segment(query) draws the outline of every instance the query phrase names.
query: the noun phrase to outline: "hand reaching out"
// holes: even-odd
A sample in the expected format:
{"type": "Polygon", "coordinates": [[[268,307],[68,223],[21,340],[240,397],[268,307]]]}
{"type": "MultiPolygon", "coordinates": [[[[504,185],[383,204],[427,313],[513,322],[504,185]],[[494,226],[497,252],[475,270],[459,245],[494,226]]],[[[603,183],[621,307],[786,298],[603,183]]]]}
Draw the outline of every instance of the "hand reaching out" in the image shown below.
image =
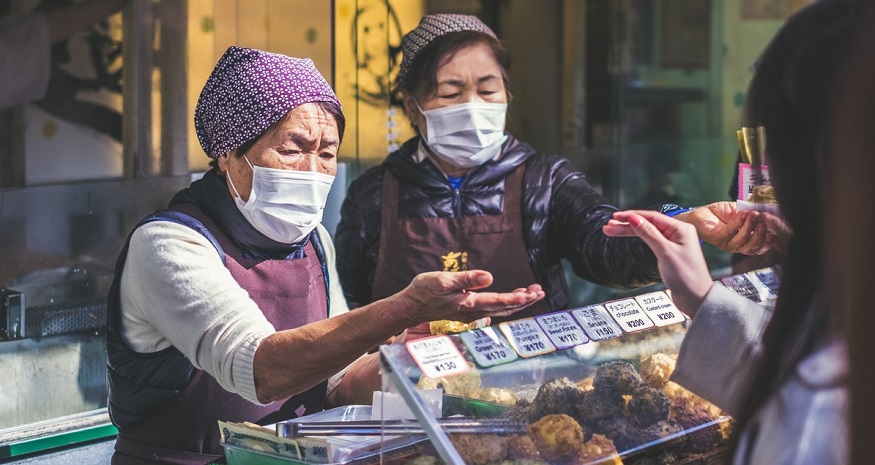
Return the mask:
{"type": "Polygon", "coordinates": [[[494,280],[489,272],[478,270],[458,272],[428,272],[417,275],[409,285],[398,296],[404,303],[403,307],[411,326],[423,322],[437,320],[451,320],[469,322],[485,317],[509,315],[525,308],[546,296],[540,285],[534,283],[526,288],[519,288],[509,292],[473,292],[490,286],[494,280]]]}
{"type": "Polygon", "coordinates": [[[672,298],[679,309],[692,317],[709,291],[713,283],[699,243],[695,228],[689,224],[675,219],[655,211],[642,210],[615,212],[612,219],[603,227],[603,231],[607,236],[618,237],[638,236],[653,250],[657,258],[659,271],[663,281],[672,292],[672,298]]]}
{"type": "Polygon", "coordinates": [[[761,217],[763,213],[755,211],[738,211],[734,202],[722,201],[709,204],[678,215],[676,218],[694,226],[700,238],[706,242],[727,252],[749,255],[761,255],[767,252],[776,245],[777,238],[763,222],[761,217]]]}

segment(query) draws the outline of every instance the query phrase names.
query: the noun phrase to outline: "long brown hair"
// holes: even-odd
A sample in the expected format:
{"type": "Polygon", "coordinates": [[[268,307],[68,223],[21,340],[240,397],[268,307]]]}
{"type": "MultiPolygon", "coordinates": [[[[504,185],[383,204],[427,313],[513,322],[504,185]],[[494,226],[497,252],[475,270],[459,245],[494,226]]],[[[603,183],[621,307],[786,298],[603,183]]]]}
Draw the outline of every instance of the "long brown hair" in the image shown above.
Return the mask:
{"type": "Polygon", "coordinates": [[[827,202],[829,206],[827,238],[831,253],[827,268],[848,344],[851,405],[849,409],[850,463],[859,465],[872,463],[875,456],[875,441],[871,441],[871,423],[875,413],[875,398],[870,394],[875,383],[875,365],[871,361],[873,349],[871,330],[875,324],[871,295],[872,278],[875,265],[875,242],[870,238],[875,226],[875,210],[869,205],[875,197],[875,182],[871,179],[875,171],[875,41],[875,7],[861,13],[860,32],[845,79],[842,80],[833,119],[834,142],[831,148],[832,166],[827,202]]]}
{"type": "Polygon", "coordinates": [[[846,0],[822,0],[802,9],[786,22],[761,56],[749,89],[748,113],[754,124],[764,126],[767,134],[767,149],[771,179],[785,219],[793,231],[781,268],[783,272],[779,294],[772,317],[763,337],[763,360],[746,384],[748,388],[737,417],[737,431],[741,431],[763,404],[788,378],[799,362],[838,330],[835,314],[825,302],[814,302],[823,286],[824,268],[824,172],[830,139],[829,110],[833,101],[833,93],[846,53],[852,42],[855,25],[851,2],[846,0]]]}

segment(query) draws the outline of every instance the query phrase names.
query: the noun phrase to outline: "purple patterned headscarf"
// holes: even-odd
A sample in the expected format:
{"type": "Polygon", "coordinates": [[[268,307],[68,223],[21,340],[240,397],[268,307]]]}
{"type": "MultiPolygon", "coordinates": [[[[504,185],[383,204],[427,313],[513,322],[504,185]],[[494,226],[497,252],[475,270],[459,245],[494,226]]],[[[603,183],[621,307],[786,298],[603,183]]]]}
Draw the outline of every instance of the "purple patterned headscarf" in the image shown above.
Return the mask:
{"type": "Polygon", "coordinates": [[[309,58],[302,59],[259,50],[232,46],[221,57],[201,92],[195,111],[194,120],[196,134],[203,149],[209,157],[216,158],[236,149],[246,142],[261,134],[294,108],[304,103],[323,102],[333,102],[340,107],[340,103],[331,87],[309,58]]]}
{"type": "Polygon", "coordinates": [[[419,52],[436,38],[452,32],[474,31],[484,33],[496,39],[495,33],[476,16],[459,14],[434,14],[424,16],[417,27],[403,36],[401,46],[403,55],[396,80],[400,85],[404,85],[412,63],[419,52]]]}

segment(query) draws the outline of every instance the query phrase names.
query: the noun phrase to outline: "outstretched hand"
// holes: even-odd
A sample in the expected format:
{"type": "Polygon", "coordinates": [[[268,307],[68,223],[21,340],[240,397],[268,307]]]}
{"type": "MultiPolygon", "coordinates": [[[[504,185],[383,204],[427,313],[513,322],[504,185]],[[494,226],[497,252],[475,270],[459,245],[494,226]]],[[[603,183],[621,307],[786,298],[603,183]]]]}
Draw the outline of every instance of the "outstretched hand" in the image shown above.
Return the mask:
{"type": "Polygon", "coordinates": [[[709,204],[678,215],[677,219],[688,223],[694,226],[700,238],[706,242],[727,252],[749,255],[761,255],[767,252],[776,245],[776,238],[761,220],[761,213],[757,211],[737,211],[735,202],[722,201],[709,204]]]}
{"type": "Polygon", "coordinates": [[[508,292],[474,292],[492,285],[493,279],[491,273],[479,270],[457,272],[428,272],[417,275],[409,285],[398,295],[404,302],[405,312],[411,321],[410,327],[422,322],[437,320],[451,320],[469,322],[486,317],[507,316],[523,309],[544,298],[545,294],[539,284],[534,284],[508,292]]]}
{"type": "Polygon", "coordinates": [[[659,271],[663,281],[672,293],[672,298],[679,309],[692,317],[710,290],[713,281],[704,258],[695,228],[691,225],[655,211],[645,210],[616,211],[611,219],[602,229],[607,236],[622,237],[636,236],[641,238],[653,251],[657,258],[659,271]]]}

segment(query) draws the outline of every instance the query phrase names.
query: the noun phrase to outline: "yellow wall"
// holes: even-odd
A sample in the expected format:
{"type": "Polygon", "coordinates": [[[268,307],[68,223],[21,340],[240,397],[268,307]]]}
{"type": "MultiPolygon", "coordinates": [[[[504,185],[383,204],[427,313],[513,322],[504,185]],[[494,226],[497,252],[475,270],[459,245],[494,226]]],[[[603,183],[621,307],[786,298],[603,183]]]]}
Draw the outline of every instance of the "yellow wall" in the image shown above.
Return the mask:
{"type": "MultiPolygon", "coordinates": [[[[255,48],[297,57],[311,58],[320,72],[331,82],[333,81],[332,54],[332,19],[331,2],[327,0],[189,0],[188,20],[189,44],[188,114],[193,115],[198,96],[215,64],[228,47],[232,45],[255,48]]],[[[189,140],[189,168],[194,171],[206,169],[209,160],[204,154],[192,130],[189,140]]]]}
{"type": "Polygon", "coordinates": [[[373,164],[383,159],[393,145],[402,143],[414,134],[400,109],[390,110],[388,92],[400,62],[400,40],[403,33],[415,27],[424,11],[422,0],[336,0],[335,29],[335,56],[336,74],[335,89],[342,104],[347,121],[347,128],[340,154],[347,161],[361,161],[367,164],[373,164]]]}

